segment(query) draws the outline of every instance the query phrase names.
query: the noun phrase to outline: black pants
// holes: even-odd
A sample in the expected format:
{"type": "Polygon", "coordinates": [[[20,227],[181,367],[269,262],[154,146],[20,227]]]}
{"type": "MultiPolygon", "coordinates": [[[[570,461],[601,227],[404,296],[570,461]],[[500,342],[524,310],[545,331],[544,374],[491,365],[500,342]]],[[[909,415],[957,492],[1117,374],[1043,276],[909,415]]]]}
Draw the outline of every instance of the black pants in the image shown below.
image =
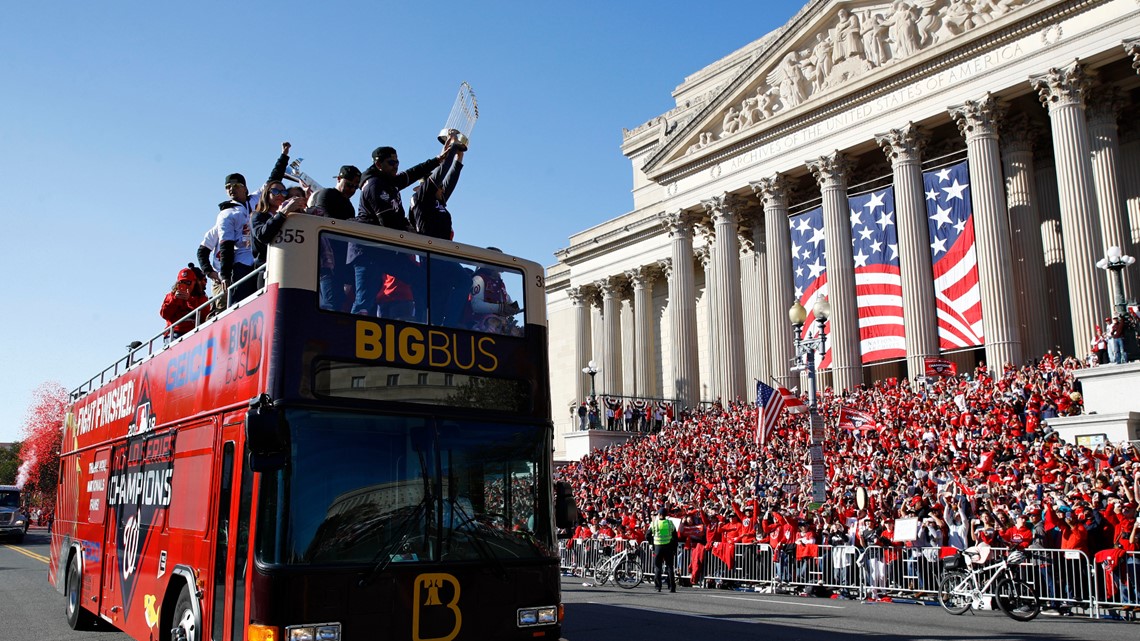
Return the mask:
{"type": "Polygon", "coordinates": [[[675,592],[675,562],[677,550],[677,543],[661,545],[655,545],[654,568],[654,577],[656,589],[660,590],[662,586],[662,567],[664,565],[668,580],[668,585],[671,592],[675,592]]]}
{"type": "Polygon", "coordinates": [[[228,303],[232,305],[250,296],[256,292],[259,287],[258,279],[254,278],[250,278],[239,284],[233,285],[248,275],[254,270],[254,266],[234,262],[232,272],[232,280],[228,303]]]}

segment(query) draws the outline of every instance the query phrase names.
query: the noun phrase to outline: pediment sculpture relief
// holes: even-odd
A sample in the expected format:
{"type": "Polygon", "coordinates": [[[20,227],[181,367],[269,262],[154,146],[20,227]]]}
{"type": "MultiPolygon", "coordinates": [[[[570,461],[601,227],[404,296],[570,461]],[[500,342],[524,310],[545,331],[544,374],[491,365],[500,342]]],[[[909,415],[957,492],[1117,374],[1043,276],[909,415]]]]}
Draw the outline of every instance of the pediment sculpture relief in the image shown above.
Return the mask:
{"type": "Polygon", "coordinates": [[[827,90],[835,88],[876,69],[913,56],[927,48],[986,24],[1036,0],[940,0],[918,1],[896,0],[889,5],[851,10],[841,7],[827,25],[800,43],[806,43],[783,54],[759,84],[750,89],[741,101],[728,107],[717,124],[698,135],[698,140],[686,149],[686,154],[691,154],[722,139],[741,133],[778,114],[794,108],[827,90]]]}

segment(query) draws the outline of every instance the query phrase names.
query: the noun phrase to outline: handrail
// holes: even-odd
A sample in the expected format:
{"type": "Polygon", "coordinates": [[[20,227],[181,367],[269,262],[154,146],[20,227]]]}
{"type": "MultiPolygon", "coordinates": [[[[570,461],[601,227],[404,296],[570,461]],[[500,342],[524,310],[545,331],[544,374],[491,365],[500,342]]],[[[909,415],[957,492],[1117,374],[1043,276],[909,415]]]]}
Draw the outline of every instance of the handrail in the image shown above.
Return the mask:
{"type": "MultiPolygon", "coordinates": [[[[266,271],[264,264],[208,300],[181,318],[171,323],[156,335],[145,341],[134,341],[128,348],[128,354],[120,358],[76,388],[70,394],[70,398],[73,402],[90,393],[107,382],[116,378],[147,359],[169,348],[184,336],[191,334],[203,323],[201,316],[203,311],[211,307],[219,300],[225,300],[224,310],[220,313],[239,307],[247,301],[252,300],[261,294],[265,287],[260,287],[247,298],[231,305],[230,300],[231,293],[234,289],[252,279],[260,278],[266,271]],[[172,326],[191,320],[194,322],[194,329],[176,338],[170,338],[172,326]],[[155,344],[162,339],[162,347],[156,351],[155,344]],[[145,351],[145,355],[139,355],[145,351]]],[[[212,314],[207,321],[217,316],[212,314]]]]}

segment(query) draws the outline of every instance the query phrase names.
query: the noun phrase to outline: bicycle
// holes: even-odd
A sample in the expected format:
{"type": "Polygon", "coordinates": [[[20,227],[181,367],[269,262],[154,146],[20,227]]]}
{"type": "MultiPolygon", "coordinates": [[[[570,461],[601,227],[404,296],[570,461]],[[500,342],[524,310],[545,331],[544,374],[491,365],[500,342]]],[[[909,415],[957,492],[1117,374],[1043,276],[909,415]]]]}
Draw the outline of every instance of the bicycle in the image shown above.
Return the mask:
{"type": "Polygon", "coordinates": [[[633,589],[642,583],[644,574],[641,563],[635,553],[638,547],[630,541],[628,548],[613,555],[611,545],[603,548],[602,555],[593,567],[593,580],[595,586],[603,586],[611,580],[620,587],[626,589],[633,589]]]}
{"type": "Polygon", "coordinates": [[[970,568],[972,564],[982,562],[982,553],[969,548],[966,552],[978,561],[968,561],[961,553],[943,559],[944,574],[938,585],[938,601],[942,608],[954,615],[961,615],[971,608],[982,609],[991,586],[999,609],[1012,619],[1023,622],[1032,621],[1040,612],[1040,603],[1034,586],[1015,576],[1011,569],[1028,558],[1026,553],[1020,550],[1013,550],[1004,560],[987,566],[970,568]],[[982,582],[982,576],[993,571],[989,578],[982,582]]]}

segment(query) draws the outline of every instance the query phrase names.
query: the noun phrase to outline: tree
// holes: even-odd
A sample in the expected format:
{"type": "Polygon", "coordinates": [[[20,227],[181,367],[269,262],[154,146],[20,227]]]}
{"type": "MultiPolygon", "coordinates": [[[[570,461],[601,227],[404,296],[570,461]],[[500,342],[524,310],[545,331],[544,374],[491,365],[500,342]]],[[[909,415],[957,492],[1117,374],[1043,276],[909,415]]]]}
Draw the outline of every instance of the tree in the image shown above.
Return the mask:
{"type": "Polygon", "coordinates": [[[33,400],[27,412],[23,428],[24,438],[20,452],[21,464],[16,485],[23,484],[27,496],[40,496],[40,505],[52,505],[58,480],[59,459],[62,442],[62,429],[68,397],[66,389],[57,382],[47,382],[40,385],[33,393],[33,400]]]}
{"type": "Polygon", "coordinates": [[[16,442],[5,448],[0,448],[0,485],[15,485],[18,472],[20,465],[19,453],[21,448],[21,442],[16,442]]]}

